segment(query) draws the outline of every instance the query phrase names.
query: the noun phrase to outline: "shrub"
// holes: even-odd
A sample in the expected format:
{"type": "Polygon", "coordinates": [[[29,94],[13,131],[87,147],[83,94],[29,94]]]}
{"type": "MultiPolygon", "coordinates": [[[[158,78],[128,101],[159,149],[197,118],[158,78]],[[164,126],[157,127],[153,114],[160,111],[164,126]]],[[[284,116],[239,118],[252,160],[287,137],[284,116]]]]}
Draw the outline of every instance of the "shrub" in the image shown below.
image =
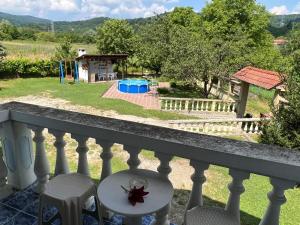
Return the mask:
{"type": "Polygon", "coordinates": [[[58,71],[58,64],[56,61],[50,60],[37,60],[33,61],[29,59],[23,58],[18,58],[20,59],[15,59],[5,60],[1,63],[0,70],[0,77],[2,78],[7,77],[5,78],[20,77],[24,78],[29,77],[38,77],[53,76],[57,76],[59,72],[58,71]]]}
{"type": "Polygon", "coordinates": [[[169,93],[169,90],[166,88],[158,88],[157,90],[159,94],[164,95],[169,93]]]}

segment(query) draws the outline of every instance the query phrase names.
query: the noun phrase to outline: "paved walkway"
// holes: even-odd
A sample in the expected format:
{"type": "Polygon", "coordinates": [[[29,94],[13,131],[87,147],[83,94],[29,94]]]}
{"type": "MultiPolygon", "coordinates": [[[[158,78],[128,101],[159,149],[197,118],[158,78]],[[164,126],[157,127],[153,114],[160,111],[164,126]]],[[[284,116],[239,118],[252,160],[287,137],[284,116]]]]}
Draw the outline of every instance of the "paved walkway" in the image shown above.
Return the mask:
{"type": "Polygon", "coordinates": [[[155,89],[152,89],[149,93],[141,94],[129,94],[120,92],[117,88],[117,82],[115,82],[111,87],[102,97],[107,98],[117,99],[121,99],[132,103],[138,105],[142,106],[147,109],[153,109],[160,110],[160,105],[159,100],[156,94],[157,93],[155,89]]]}

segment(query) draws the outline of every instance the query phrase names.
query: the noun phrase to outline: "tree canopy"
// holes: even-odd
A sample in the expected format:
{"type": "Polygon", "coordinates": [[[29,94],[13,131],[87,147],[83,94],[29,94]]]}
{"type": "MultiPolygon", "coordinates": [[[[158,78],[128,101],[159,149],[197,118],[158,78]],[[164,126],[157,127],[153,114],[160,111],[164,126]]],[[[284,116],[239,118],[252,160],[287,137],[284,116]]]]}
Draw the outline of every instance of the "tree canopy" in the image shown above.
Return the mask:
{"type": "Polygon", "coordinates": [[[124,53],[131,54],[133,53],[133,41],[134,33],[133,29],[129,23],[127,21],[123,20],[111,19],[113,20],[106,20],[102,26],[98,27],[97,32],[96,38],[98,51],[103,54],[120,54],[124,53]]]}
{"type": "Polygon", "coordinates": [[[56,49],[55,54],[55,58],[58,60],[73,60],[76,56],[76,52],[77,51],[73,50],[71,41],[67,38],[65,38],[56,49]]]}

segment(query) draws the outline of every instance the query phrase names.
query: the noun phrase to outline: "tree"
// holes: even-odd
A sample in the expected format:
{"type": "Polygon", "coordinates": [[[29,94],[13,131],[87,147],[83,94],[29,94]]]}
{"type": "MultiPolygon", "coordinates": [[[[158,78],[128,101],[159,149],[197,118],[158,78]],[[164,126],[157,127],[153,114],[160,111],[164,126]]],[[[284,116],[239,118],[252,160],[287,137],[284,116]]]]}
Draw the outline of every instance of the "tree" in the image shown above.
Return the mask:
{"type": "Polygon", "coordinates": [[[273,109],[274,119],[263,129],[263,133],[261,137],[261,142],[270,144],[274,144],[294,149],[300,150],[300,50],[296,50],[293,54],[293,60],[294,66],[292,71],[288,74],[287,83],[287,89],[285,97],[289,102],[288,106],[279,108],[279,110],[273,109]]]}
{"type": "Polygon", "coordinates": [[[6,55],[5,47],[0,43],[0,63],[6,55]]]}
{"type": "Polygon", "coordinates": [[[10,40],[17,39],[19,36],[20,35],[16,27],[8,21],[6,20],[2,20],[0,23],[0,40],[10,40]]]}
{"type": "Polygon", "coordinates": [[[269,25],[269,14],[263,6],[257,4],[255,0],[211,0],[213,1],[203,8],[201,15],[205,32],[206,35],[211,38],[218,37],[225,41],[230,40],[229,38],[235,34],[241,34],[246,37],[247,44],[252,47],[257,46],[255,47],[261,46],[269,42],[268,37],[269,35],[267,29],[269,25]]]}
{"type": "Polygon", "coordinates": [[[240,49],[235,47],[234,43],[238,37],[233,38],[231,42],[221,42],[223,41],[216,38],[211,40],[206,38],[200,33],[191,32],[186,29],[187,28],[175,26],[172,30],[170,38],[169,54],[163,66],[163,74],[169,77],[188,82],[196,86],[200,82],[204,84],[202,95],[207,98],[209,95],[213,85],[211,81],[215,77],[221,78],[223,77],[227,77],[234,71],[241,67],[241,63],[235,56],[240,49]]]}
{"type": "Polygon", "coordinates": [[[130,25],[126,20],[122,20],[112,19],[113,20],[108,20],[103,23],[103,25],[97,28],[97,32],[96,39],[98,51],[103,54],[119,54],[126,53],[130,55],[134,52],[132,48],[133,44],[133,38],[134,34],[133,29],[130,25]]]}
{"type": "Polygon", "coordinates": [[[286,92],[284,97],[288,100],[288,105],[284,107],[280,107],[279,109],[272,108],[274,118],[268,125],[264,127],[262,136],[261,137],[261,142],[270,144],[274,144],[294,149],[300,150],[300,44],[300,40],[298,35],[300,31],[296,30],[289,34],[289,40],[288,45],[286,49],[286,62],[291,57],[291,65],[287,63],[285,67],[284,66],[286,77],[286,92]]]}
{"type": "Polygon", "coordinates": [[[76,56],[76,52],[77,51],[73,50],[71,41],[67,38],[65,38],[56,49],[55,54],[55,58],[60,61],[64,61],[65,65],[65,71],[67,71],[67,61],[71,62],[70,63],[71,75],[72,73],[72,61],[76,56]]]}
{"type": "Polygon", "coordinates": [[[282,57],[279,51],[275,50],[273,44],[273,38],[267,29],[270,21],[270,15],[263,6],[257,4],[255,0],[213,0],[202,10],[201,14],[204,36],[212,40],[217,38],[223,42],[231,42],[235,45],[235,48],[240,48],[239,54],[234,56],[240,61],[247,65],[251,65],[267,69],[272,69],[275,67],[280,67],[280,61],[282,57]],[[232,42],[232,37],[236,37],[238,36],[242,38],[235,39],[239,42],[232,42]],[[279,63],[279,65],[273,66],[274,62],[279,63]]]}
{"type": "Polygon", "coordinates": [[[135,43],[135,53],[140,60],[143,67],[152,70],[154,70],[158,75],[161,71],[161,69],[169,53],[170,35],[170,31],[172,24],[169,18],[165,16],[159,16],[154,18],[153,22],[143,26],[139,32],[137,39],[135,43]]]}
{"type": "Polygon", "coordinates": [[[195,12],[192,7],[176,7],[172,12],[168,14],[168,18],[169,17],[172,24],[180,25],[186,28],[191,31],[199,31],[199,30],[201,26],[201,20],[200,15],[195,12]]]}

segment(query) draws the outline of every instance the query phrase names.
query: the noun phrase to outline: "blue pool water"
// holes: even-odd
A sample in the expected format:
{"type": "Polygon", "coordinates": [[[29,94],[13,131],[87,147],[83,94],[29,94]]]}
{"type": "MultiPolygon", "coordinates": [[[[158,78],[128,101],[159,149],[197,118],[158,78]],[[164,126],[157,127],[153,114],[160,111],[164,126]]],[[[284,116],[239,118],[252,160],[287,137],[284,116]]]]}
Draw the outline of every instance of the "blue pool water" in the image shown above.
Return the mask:
{"type": "Polygon", "coordinates": [[[146,80],[133,80],[127,79],[129,80],[120,80],[118,83],[118,90],[124,93],[134,93],[132,94],[146,93],[150,91],[149,82],[146,80]]]}

